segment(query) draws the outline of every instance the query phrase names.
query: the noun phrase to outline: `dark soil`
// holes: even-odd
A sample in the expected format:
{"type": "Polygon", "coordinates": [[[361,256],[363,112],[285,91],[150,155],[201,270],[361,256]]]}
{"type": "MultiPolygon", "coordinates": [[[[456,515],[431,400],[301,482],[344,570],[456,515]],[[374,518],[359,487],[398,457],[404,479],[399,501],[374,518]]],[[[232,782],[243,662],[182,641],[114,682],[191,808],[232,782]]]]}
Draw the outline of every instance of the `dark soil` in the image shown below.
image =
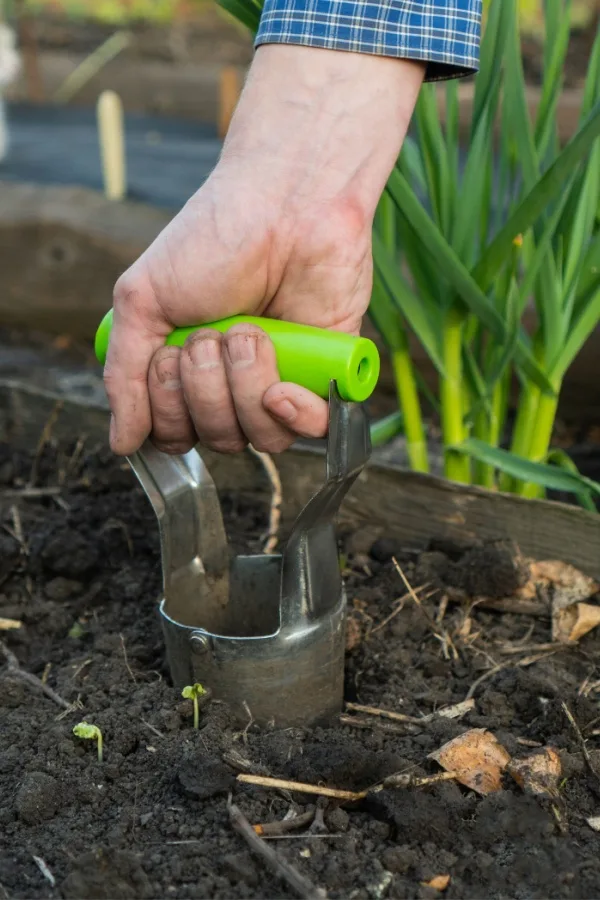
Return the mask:
{"type": "MultiPolygon", "coordinates": [[[[503,790],[484,798],[450,781],[425,788],[382,790],[353,805],[323,806],[325,830],[271,843],[280,854],[333,898],[434,897],[440,894],[423,884],[439,874],[452,876],[444,896],[458,898],[600,897],[599,837],[585,821],[600,811],[600,750],[597,743],[599,635],[593,632],[574,647],[520,667],[550,640],[548,621],[449,606],[438,623],[439,597],[397,605],[403,589],[391,557],[396,554],[411,584],[445,585],[500,596],[520,583],[523,574],[504,546],[456,547],[433,541],[425,553],[407,551],[384,538],[372,545],[364,532],[342,536],[350,610],[346,699],[418,717],[465,698],[476,679],[489,672],[475,689],[476,708],[461,720],[437,719],[421,725],[405,725],[355,714],[352,725],[285,731],[235,728],[224,705],[208,702],[202,710],[200,730],[193,730],[191,707],[169,686],[156,607],[160,579],[157,534],[152,512],[125,465],[102,450],[47,445],[35,460],[0,444],[0,616],[22,620],[22,629],[0,634],[21,665],[81,709],[67,713],[21,679],[0,668],[0,896],[10,898],[292,898],[290,889],[271,875],[230,825],[226,804],[228,791],[252,824],[281,820],[291,807],[306,812],[315,799],[241,784],[234,779],[243,766],[256,773],[355,790],[365,789],[392,773],[433,774],[440,769],[426,756],[468,728],[489,728],[512,755],[526,757],[534,743],[558,749],[564,773],[555,807],[522,791],[507,775],[503,790]],[[98,724],[104,734],[104,762],[99,765],[93,745],[73,737],[72,726],[82,719],[98,724]],[[566,702],[588,743],[589,765],[560,702],[566,702]],[[37,488],[60,486],[60,493],[19,497],[16,492],[32,480],[37,488]]],[[[234,545],[258,551],[266,521],[266,496],[228,496],[222,499],[234,545]]]]}

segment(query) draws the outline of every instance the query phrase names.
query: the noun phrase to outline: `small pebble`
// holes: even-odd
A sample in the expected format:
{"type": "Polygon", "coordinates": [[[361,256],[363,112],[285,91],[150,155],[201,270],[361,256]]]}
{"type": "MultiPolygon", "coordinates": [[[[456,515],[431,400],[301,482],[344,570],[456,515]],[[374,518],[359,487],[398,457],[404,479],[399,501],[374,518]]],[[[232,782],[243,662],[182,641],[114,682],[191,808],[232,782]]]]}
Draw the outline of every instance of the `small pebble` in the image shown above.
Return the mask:
{"type": "Polygon", "coordinates": [[[326,815],[326,824],[332,831],[339,832],[347,832],[350,824],[350,816],[346,811],[338,807],[334,809],[326,815]]]}

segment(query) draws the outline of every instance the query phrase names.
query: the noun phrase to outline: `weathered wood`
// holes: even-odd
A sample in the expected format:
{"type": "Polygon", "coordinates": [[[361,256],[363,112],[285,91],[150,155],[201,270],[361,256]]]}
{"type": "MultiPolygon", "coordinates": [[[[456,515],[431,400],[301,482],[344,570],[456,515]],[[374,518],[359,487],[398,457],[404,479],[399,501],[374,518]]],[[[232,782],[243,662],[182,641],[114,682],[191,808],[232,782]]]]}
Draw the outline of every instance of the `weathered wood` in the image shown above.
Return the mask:
{"type": "MultiPolygon", "coordinates": [[[[341,528],[369,528],[370,533],[390,536],[407,546],[422,546],[433,537],[458,540],[511,538],[526,556],[542,559],[563,559],[595,578],[600,578],[600,517],[568,505],[498,494],[395,468],[371,464],[358,480],[344,504],[340,517],[341,528]]],[[[63,403],[54,427],[55,435],[76,437],[86,433],[92,441],[106,442],[107,412],[99,370],[91,367],[84,371],[74,363],[62,363],[59,353],[0,346],[0,437],[22,446],[35,446],[43,427],[58,402],[63,403]]],[[[284,532],[299,509],[315,491],[324,476],[324,453],[299,448],[276,458],[283,486],[284,532]]],[[[208,453],[204,457],[219,487],[243,491],[262,484],[264,476],[253,457],[245,454],[229,457],[208,453]]]]}
{"type": "Polygon", "coordinates": [[[92,337],[102,314],[112,304],[112,289],[117,278],[152,241],[169,220],[168,214],[148,206],[131,202],[113,203],[94,191],[76,187],[40,186],[0,182],[0,323],[34,327],[54,333],[64,332],[79,337],[92,337]]]}
{"type": "MultiPolygon", "coordinates": [[[[171,116],[196,122],[216,123],[218,114],[218,82],[221,65],[215,62],[202,65],[187,65],[179,66],[159,60],[141,60],[131,57],[136,50],[132,49],[109,62],[79,89],[71,105],[93,107],[101,91],[110,89],[116,91],[122,99],[127,112],[138,112],[171,116]]],[[[39,54],[40,69],[47,94],[50,98],[61,88],[68,76],[86,59],[89,53],[65,52],[46,50],[39,54]]],[[[28,98],[26,80],[22,75],[11,87],[8,99],[25,102],[28,98]]]]}

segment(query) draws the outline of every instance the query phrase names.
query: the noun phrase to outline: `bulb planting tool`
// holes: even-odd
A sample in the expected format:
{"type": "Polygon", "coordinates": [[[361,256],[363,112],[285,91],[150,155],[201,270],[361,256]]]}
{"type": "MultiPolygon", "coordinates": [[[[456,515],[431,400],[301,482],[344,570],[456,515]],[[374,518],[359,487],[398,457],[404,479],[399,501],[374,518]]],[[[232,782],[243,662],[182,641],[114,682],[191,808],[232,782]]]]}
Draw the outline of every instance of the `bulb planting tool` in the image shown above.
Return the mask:
{"type": "MultiPolygon", "coordinates": [[[[256,323],[272,337],[282,380],[293,381],[329,398],[329,418],[324,483],[297,516],[282,554],[233,556],[228,545],[216,487],[199,449],[179,456],[164,454],[148,441],[128,459],[157,516],[161,547],[163,591],[159,606],[170,672],[176,689],[199,682],[218,699],[228,703],[236,719],[247,723],[249,711],[257,723],[273,722],[281,728],[327,721],[342,709],[346,602],[333,523],[342,501],[368,460],[371,448],[367,415],[361,403],[374,389],[380,368],[376,345],[366,339],[268,319],[234,317],[208,326],[223,331],[240,321],[256,323]]],[[[104,363],[112,324],[109,313],[98,330],[95,349],[99,360],[104,363]]],[[[176,329],[166,342],[181,346],[193,329],[176,329]]]]}

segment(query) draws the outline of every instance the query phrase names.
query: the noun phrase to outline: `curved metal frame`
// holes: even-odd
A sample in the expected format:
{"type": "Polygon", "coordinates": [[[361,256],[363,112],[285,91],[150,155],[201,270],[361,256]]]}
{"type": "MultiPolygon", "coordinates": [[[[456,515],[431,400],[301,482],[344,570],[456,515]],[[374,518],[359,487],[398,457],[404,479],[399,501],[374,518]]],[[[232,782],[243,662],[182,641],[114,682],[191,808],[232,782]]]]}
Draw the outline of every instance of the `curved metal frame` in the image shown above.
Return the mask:
{"type": "Polygon", "coordinates": [[[215,697],[229,703],[237,716],[247,720],[248,708],[256,721],[275,721],[282,726],[305,724],[326,719],[341,710],[343,681],[345,602],[333,522],[342,501],[368,459],[371,447],[367,418],[362,406],[342,401],[332,381],[325,483],[299,514],[282,555],[230,557],[215,485],[197,450],[180,457],[164,455],[147,442],[129,461],[154,509],[159,524],[163,572],[163,597],[160,607],[170,669],[177,689],[196,680],[211,688],[215,697]]]}

